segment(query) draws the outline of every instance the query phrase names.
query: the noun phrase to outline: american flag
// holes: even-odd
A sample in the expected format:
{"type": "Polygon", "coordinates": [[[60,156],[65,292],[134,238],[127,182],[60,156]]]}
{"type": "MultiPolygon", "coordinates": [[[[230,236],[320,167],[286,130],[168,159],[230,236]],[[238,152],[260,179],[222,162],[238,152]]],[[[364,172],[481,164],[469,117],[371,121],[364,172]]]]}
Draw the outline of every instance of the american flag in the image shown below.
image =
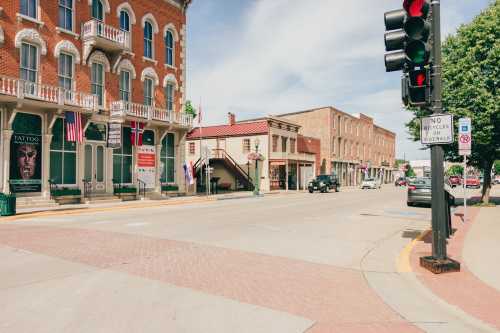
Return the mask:
{"type": "Polygon", "coordinates": [[[137,146],[142,146],[144,127],[144,123],[133,121],[131,121],[131,139],[132,145],[137,146]]]}
{"type": "Polygon", "coordinates": [[[66,140],[70,142],[77,142],[79,143],[83,142],[83,136],[82,119],[80,113],[71,112],[67,111],[65,112],[66,126],[66,140]]]}

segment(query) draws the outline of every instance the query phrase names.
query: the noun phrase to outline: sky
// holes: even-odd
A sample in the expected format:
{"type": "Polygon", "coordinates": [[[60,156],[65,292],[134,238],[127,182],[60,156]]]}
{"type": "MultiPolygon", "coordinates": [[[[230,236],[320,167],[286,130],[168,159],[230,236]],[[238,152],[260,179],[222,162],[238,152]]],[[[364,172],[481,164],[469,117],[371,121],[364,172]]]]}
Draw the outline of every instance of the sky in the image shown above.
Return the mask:
{"type": "MultiPolygon", "coordinates": [[[[234,112],[238,120],[310,109],[325,106],[332,106],[350,114],[363,113],[374,118],[375,124],[397,133],[396,158],[417,159],[430,159],[430,153],[410,139],[404,124],[413,116],[401,106],[400,72],[386,73],[384,63],[384,12],[402,7],[402,0],[317,0],[313,1],[293,0],[193,0],[188,12],[187,51],[187,98],[191,100],[195,107],[202,106],[203,114],[203,125],[227,123],[227,112],[234,112]]],[[[441,0],[443,41],[445,36],[454,33],[461,24],[468,23],[487,6],[490,0],[441,0]]]]}

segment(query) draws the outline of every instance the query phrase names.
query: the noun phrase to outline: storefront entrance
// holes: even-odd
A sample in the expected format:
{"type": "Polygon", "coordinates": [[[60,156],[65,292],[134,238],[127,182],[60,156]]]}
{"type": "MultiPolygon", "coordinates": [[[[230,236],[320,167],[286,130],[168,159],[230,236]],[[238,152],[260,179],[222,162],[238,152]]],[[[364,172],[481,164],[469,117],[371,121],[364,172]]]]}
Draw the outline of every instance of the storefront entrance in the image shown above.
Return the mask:
{"type": "Polygon", "coordinates": [[[84,168],[84,180],[89,183],[91,187],[92,193],[106,193],[105,170],[105,148],[104,144],[100,143],[86,143],[84,149],[84,159],[85,163],[84,168]]]}

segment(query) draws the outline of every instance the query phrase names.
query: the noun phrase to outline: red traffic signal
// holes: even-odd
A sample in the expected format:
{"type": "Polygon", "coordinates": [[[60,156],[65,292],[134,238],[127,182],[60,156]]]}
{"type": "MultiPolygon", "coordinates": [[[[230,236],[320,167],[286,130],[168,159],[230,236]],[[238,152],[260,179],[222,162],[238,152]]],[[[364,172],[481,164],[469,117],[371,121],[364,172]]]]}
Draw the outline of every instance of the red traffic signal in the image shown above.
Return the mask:
{"type": "Polygon", "coordinates": [[[424,19],[428,17],[427,16],[429,12],[429,4],[427,0],[405,0],[403,4],[404,9],[405,9],[408,14],[409,17],[419,17],[424,19]]]}
{"type": "Polygon", "coordinates": [[[409,79],[408,96],[409,104],[415,106],[424,106],[429,104],[431,95],[431,86],[430,69],[419,69],[417,70],[411,70],[409,73],[409,79]]]}

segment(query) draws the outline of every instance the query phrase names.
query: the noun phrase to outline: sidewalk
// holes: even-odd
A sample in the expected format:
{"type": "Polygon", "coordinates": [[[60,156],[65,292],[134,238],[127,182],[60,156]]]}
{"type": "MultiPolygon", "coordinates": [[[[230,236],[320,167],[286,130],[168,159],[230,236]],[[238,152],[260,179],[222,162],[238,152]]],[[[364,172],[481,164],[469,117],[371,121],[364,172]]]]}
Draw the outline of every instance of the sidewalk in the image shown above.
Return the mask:
{"type": "MultiPolygon", "coordinates": [[[[448,242],[448,256],[461,262],[461,271],[457,273],[451,273],[436,275],[419,266],[419,257],[429,255],[431,251],[431,232],[416,244],[411,254],[411,266],[419,281],[435,295],[449,304],[456,307],[471,316],[496,329],[500,329],[500,269],[497,265],[500,261],[500,207],[492,208],[484,208],[470,207],[468,211],[468,220],[465,224],[460,217],[454,215],[452,223],[455,233],[448,242]]],[[[459,212],[463,212],[463,208],[459,208],[459,212]]]]}

